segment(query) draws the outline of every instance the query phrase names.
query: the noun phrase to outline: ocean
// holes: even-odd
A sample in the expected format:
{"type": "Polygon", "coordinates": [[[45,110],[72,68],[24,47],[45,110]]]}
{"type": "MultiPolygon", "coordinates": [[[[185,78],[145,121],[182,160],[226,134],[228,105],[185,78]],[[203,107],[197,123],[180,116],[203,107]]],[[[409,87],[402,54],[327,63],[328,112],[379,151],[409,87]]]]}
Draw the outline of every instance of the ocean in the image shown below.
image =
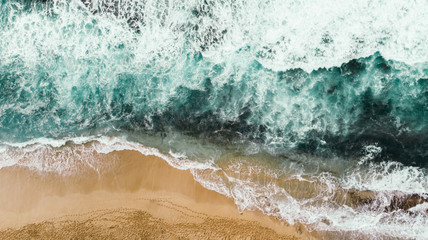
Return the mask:
{"type": "Polygon", "coordinates": [[[196,180],[203,186],[233,199],[239,211],[258,211],[291,223],[303,223],[312,231],[324,232],[325,238],[364,239],[428,239],[428,21],[428,3],[424,1],[374,1],[236,0],[0,0],[0,169],[12,166],[22,166],[38,172],[53,172],[66,175],[77,174],[82,164],[100,172],[106,167],[95,155],[127,150],[133,150],[160,157],[176,168],[190,170],[196,180]]]}

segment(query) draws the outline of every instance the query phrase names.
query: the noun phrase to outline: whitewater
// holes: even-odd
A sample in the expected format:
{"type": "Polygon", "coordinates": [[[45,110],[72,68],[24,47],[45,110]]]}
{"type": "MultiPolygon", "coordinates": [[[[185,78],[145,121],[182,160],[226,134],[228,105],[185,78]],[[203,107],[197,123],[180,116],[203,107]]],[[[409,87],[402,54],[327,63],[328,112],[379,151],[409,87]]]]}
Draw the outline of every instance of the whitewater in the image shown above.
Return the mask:
{"type": "Polygon", "coordinates": [[[428,30],[428,3],[424,1],[293,1],[127,0],[55,0],[47,1],[1,0],[0,12],[0,167],[21,166],[40,172],[54,172],[66,175],[77,174],[82,164],[102,173],[104,166],[94,155],[124,150],[133,150],[160,157],[177,169],[189,169],[197,181],[205,187],[234,199],[239,210],[258,210],[293,224],[299,222],[309,226],[310,230],[325,231],[327,237],[362,239],[428,239],[428,30]],[[397,199],[418,199],[414,205],[397,205],[397,199]]]}

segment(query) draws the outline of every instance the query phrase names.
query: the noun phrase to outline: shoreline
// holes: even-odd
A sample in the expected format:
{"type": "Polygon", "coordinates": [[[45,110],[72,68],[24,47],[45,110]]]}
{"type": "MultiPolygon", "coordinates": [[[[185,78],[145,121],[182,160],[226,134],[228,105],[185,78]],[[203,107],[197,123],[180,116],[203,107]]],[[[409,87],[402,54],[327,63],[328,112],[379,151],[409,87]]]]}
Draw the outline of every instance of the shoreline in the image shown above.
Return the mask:
{"type": "Polygon", "coordinates": [[[102,168],[93,169],[84,164],[77,174],[63,175],[55,173],[39,173],[23,167],[14,166],[0,169],[0,220],[0,238],[67,239],[88,237],[92,239],[112,238],[145,239],[220,239],[226,238],[235,239],[315,239],[315,233],[309,233],[300,223],[293,226],[258,212],[245,211],[240,214],[233,200],[213,191],[206,189],[196,182],[189,170],[180,170],[172,167],[162,159],[154,156],[145,156],[135,151],[125,150],[95,156],[98,162],[102,162],[102,168]]]}

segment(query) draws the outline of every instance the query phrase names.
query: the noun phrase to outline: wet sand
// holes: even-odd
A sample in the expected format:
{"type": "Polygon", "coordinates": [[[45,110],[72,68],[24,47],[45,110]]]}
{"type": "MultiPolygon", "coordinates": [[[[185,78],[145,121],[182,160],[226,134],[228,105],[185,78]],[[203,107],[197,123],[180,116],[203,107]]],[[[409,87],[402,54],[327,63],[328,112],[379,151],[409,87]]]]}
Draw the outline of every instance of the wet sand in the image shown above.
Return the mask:
{"type": "Polygon", "coordinates": [[[151,156],[145,156],[137,152],[128,150],[106,154],[99,154],[95,157],[102,163],[94,169],[83,163],[77,174],[42,173],[22,167],[8,167],[0,170],[0,239],[314,239],[315,235],[311,235],[302,225],[297,224],[293,226],[258,212],[244,212],[240,214],[232,200],[220,194],[204,188],[194,180],[190,172],[172,168],[164,160],[151,156]]]}

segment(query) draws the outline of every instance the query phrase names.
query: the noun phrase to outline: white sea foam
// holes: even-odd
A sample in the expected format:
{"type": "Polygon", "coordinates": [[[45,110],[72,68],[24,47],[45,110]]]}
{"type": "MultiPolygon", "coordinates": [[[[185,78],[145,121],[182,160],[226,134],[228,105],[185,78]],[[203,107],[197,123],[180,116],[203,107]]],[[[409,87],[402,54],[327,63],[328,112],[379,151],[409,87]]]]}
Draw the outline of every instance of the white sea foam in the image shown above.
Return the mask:
{"type": "Polygon", "coordinates": [[[44,172],[52,171],[62,173],[71,172],[75,171],[76,165],[76,159],[81,162],[85,162],[92,167],[91,161],[94,157],[94,154],[107,154],[115,151],[132,150],[137,151],[144,155],[151,155],[159,157],[167,161],[173,167],[179,169],[205,169],[210,168],[208,164],[192,161],[179,154],[174,154],[168,155],[161,153],[157,149],[144,146],[138,143],[128,141],[124,138],[120,137],[90,136],[92,137],[82,137],[66,138],[58,140],[43,138],[34,139],[30,141],[19,143],[2,143],[0,154],[0,169],[8,166],[15,165],[26,166],[44,172]],[[86,146],[85,143],[93,143],[89,146],[86,146]],[[72,146],[67,146],[68,143],[72,143],[72,146]]]}
{"type": "Polygon", "coordinates": [[[426,173],[420,169],[401,166],[400,170],[391,172],[388,164],[371,164],[372,171],[364,175],[364,169],[357,169],[349,176],[344,173],[343,180],[325,172],[311,178],[307,175],[283,176],[279,170],[273,171],[264,167],[249,167],[244,164],[231,162],[226,172],[221,173],[226,177],[221,177],[213,172],[201,171],[192,171],[195,177],[204,187],[214,190],[227,196],[233,198],[240,211],[249,210],[259,210],[268,215],[274,216],[287,221],[292,224],[298,221],[309,225],[312,230],[318,230],[348,232],[349,236],[363,236],[367,239],[379,239],[387,236],[408,239],[424,239],[428,237],[428,217],[426,213],[426,203],[418,205],[408,211],[419,213],[415,215],[402,210],[390,212],[384,211],[391,203],[393,196],[404,196],[408,194],[418,193],[425,197],[428,189],[426,173]],[[341,203],[335,194],[347,188],[372,191],[376,193],[374,203],[354,207],[341,203]],[[275,180],[291,180],[293,179],[314,184],[315,190],[311,188],[307,189],[303,183],[300,189],[298,183],[293,190],[302,192],[303,196],[295,195],[279,185],[275,180]],[[354,173],[366,176],[365,178],[355,178],[354,173]],[[254,176],[259,176],[266,179],[255,179],[254,176]],[[413,175],[418,172],[418,178],[413,175]],[[369,179],[370,174],[374,175],[369,179]]]}
{"type": "Polygon", "coordinates": [[[394,162],[384,162],[380,163],[370,163],[367,167],[353,170],[344,180],[343,185],[348,188],[352,188],[364,190],[368,189],[376,191],[400,191],[406,193],[428,193],[428,179],[426,170],[417,167],[405,166],[400,163],[394,162]]]}
{"type": "MultiPolygon", "coordinates": [[[[176,58],[182,56],[183,46],[187,45],[189,51],[199,51],[204,43],[212,46],[205,47],[204,56],[214,61],[222,62],[226,59],[233,60],[236,53],[249,47],[246,59],[256,59],[266,67],[275,70],[299,68],[309,71],[323,67],[337,66],[352,59],[368,56],[379,50],[386,58],[413,64],[428,61],[427,39],[428,25],[425,20],[428,10],[428,4],[423,0],[408,2],[398,1],[368,1],[348,2],[336,0],[322,1],[288,1],[274,0],[262,2],[256,0],[242,1],[226,1],[220,2],[206,1],[205,13],[198,17],[192,15],[192,11],[201,7],[201,2],[195,0],[177,1],[142,1],[138,0],[112,1],[112,7],[106,7],[106,1],[93,1],[93,9],[97,9],[99,13],[92,15],[79,0],[73,0],[67,5],[65,0],[56,0],[52,10],[60,16],[54,21],[36,11],[25,13],[19,13],[20,5],[14,2],[4,3],[3,9],[9,9],[9,21],[14,23],[4,26],[1,32],[2,42],[0,46],[2,53],[1,59],[3,64],[19,57],[29,69],[36,66],[46,54],[61,56],[67,63],[68,68],[78,70],[81,66],[77,62],[87,59],[104,59],[105,67],[118,71],[135,68],[150,62],[158,67],[167,67],[178,62],[176,58]],[[137,21],[141,34],[134,34],[125,23],[131,16],[138,17],[137,21]],[[124,58],[121,65],[114,59],[127,51],[134,52],[133,59],[124,58]],[[125,51],[115,48],[122,45],[125,51]],[[104,11],[111,14],[99,14],[104,11]],[[118,16],[113,16],[114,10],[118,16]]],[[[100,82],[109,72],[100,71],[100,82]]]]}

